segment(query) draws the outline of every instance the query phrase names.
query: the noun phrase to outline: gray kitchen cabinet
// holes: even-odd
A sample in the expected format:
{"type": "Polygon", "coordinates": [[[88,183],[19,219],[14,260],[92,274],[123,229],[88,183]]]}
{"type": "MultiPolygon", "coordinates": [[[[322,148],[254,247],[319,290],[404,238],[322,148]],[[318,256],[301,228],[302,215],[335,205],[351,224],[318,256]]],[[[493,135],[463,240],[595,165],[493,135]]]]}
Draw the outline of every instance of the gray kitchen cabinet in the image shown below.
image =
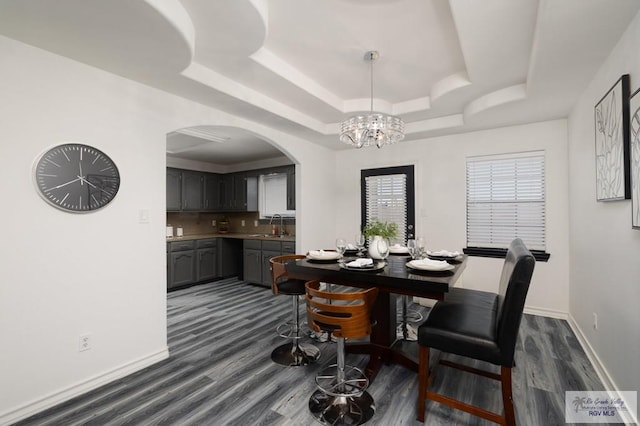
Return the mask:
{"type": "Polygon", "coordinates": [[[175,169],[167,168],[166,173],[166,207],[167,211],[180,211],[182,204],[182,182],[181,178],[182,174],[181,170],[175,169]]]}
{"type": "Polygon", "coordinates": [[[244,274],[244,281],[270,287],[272,281],[269,261],[272,257],[279,256],[283,254],[291,254],[295,253],[295,242],[286,242],[266,240],[244,240],[244,251],[243,256],[244,264],[243,268],[244,274]]]}
{"type": "Polygon", "coordinates": [[[243,280],[252,283],[262,283],[262,257],[261,240],[244,240],[243,261],[243,280]]]}
{"type": "Polygon", "coordinates": [[[221,209],[220,202],[220,193],[219,195],[220,187],[219,189],[220,176],[216,174],[210,173],[205,173],[203,176],[203,193],[204,197],[203,202],[203,211],[218,211],[221,209]]]}
{"type": "Polygon", "coordinates": [[[199,211],[203,210],[203,195],[204,177],[203,173],[187,171],[182,171],[182,211],[199,211]]]}
{"type": "Polygon", "coordinates": [[[194,241],[181,241],[177,242],[171,242],[169,246],[169,271],[167,287],[170,289],[190,284],[196,281],[196,253],[194,241]]]}
{"type": "Polygon", "coordinates": [[[266,250],[262,249],[262,278],[261,283],[266,286],[272,286],[272,278],[270,268],[270,264],[269,259],[276,256],[280,256],[282,253],[279,249],[278,251],[274,250],[266,250]]]}
{"type": "Polygon", "coordinates": [[[221,211],[234,211],[238,212],[245,211],[258,211],[258,180],[257,175],[250,175],[244,172],[221,175],[220,178],[219,189],[221,211]]]}
{"type": "Polygon", "coordinates": [[[197,241],[197,253],[196,280],[197,282],[214,280],[218,276],[217,272],[218,260],[217,239],[205,239],[197,241]]]}

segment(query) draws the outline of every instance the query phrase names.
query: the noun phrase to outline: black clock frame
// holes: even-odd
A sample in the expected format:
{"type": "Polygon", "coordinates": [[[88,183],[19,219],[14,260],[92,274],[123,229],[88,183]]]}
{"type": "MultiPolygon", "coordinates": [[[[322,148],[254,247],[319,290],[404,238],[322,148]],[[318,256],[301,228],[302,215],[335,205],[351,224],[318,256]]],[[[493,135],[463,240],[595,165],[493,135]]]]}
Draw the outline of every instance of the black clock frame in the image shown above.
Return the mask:
{"type": "Polygon", "coordinates": [[[51,205],[66,212],[79,213],[87,213],[96,211],[106,206],[115,198],[120,186],[120,176],[119,171],[114,161],[102,151],[92,146],[76,143],[67,143],[53,147],[42,154],[35,163],[33,172],[35,185],[40,196],[51,205]]]}

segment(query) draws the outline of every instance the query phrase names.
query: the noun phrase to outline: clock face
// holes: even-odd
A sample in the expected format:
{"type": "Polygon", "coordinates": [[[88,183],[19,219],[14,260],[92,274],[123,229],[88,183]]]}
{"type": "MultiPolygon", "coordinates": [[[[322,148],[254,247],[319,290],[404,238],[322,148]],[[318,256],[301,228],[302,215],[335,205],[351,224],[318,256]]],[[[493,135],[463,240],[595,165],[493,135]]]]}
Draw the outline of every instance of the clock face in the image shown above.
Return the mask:
{"type": "Polygon", "coordinates": [[[44,153],[37,162],[35,166],[35,182],[41,196],[52,205],[66,211],[78,213],[92,212],[103,207],[112,201],[118,191],[120,183],[120,177],[117,167],[111,159],[101,151],[90,146],[79,144],[64,144],[55,147],[44,153]]]}

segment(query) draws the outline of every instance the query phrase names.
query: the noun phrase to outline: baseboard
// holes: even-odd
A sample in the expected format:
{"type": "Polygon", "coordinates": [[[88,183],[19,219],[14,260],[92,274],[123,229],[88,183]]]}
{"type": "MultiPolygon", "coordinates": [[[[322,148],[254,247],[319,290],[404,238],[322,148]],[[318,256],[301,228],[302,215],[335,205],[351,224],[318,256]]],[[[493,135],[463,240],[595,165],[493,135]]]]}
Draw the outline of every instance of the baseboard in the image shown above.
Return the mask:
{"type": "MultiPolygon", "coordinates": [[[[593,366],[599,378],[604,386],[604,390],[620,391],[613,379],[582,331],[572,315],[568,315],[568,323],[586,354],[589,360],[593,366]]],[[[620,415],[625,424],[637,424],[638,420],[633,415],[633,413],[625,412],[621,412],[620,415]]],[[[628,405],[626,400],[624,405],[628,405]]]]}
{"type": "Polygon", "coordinates": [[[558,311],[545,308],[535,307],[524,307],[524,313],[534,315],[559,319],[568,320],[569,316],[567,312],[558,311]]]}
{"type": "Polygon", "coordinates": [[[101,374],[88,379],[24,405],[14,410],[0,414],[0,425],[9,425],[38,413],[75,397],[83,394],[115,380],[121,378],[168,358],[169,354],[168,347],[157,352],[128,363],[101,374]]]}

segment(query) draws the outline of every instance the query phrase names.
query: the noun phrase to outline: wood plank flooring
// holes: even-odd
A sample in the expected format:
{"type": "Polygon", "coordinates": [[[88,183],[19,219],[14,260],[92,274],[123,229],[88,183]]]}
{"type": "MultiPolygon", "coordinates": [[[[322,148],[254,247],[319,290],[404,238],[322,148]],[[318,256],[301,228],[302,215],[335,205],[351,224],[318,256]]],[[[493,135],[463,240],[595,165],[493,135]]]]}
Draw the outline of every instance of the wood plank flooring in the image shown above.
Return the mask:
{"type": "MultiPolygon", "coordinates": [[[[169,359],[21,421],[17,425],[309,425],[316,424],[307,411],[308,398],[315,389],[313,377],[323,364],[335,361],[335,344],[313,342],[323,351],[319,364],[309,367],[287,368],[270,361],[270,351],[284,341],[275,334],[275,325],[290,318],[291,300],[285,296],[273,296],[270,290],[233,279],[228,279],[169,293],[167,302],[169,359]]],[[[604,388],[566,321],[525,315],[519,335],[514,373],[514,397],[518,425],[564,425],[564,391],[569,390],[599,390],[604,388]]],[[[384,366],[369,390],[376,402],[376,413],[369,425],[420,425],[416,420],[417,374],[399,366],[384,366]]],[[[437,371],[433,386],[436,390],[495,411],[500,411],[501,400],[498,382],[442,367],[437,371]]],[[[428,401],[426,425],[487,425],[491,423],[428,401]]],[[[363,367],[367,361],[366,355],[347,355],[347,364],[363,367]]],[[[477,362],[471,364],[497,372],[497,367],[477,362]]],[[[470,362],[458,357],[447,356],[457,361],[470,362]]],[[[427,308],[413,305],[425,313],[427,308]]],[[[305,305],[301,304],[302,319],[305,305]]]]}

